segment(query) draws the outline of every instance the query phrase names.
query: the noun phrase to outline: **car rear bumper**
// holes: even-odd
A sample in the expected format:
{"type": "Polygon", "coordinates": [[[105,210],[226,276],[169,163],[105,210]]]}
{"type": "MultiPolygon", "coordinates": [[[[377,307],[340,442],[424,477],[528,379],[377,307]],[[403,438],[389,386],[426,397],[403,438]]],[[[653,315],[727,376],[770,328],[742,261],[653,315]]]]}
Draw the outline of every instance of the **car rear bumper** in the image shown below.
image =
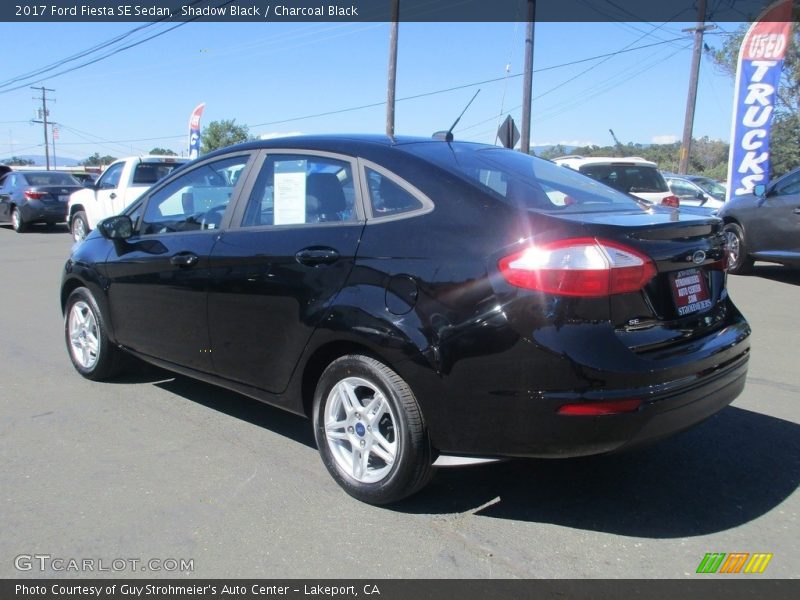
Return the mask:
{"type": "Polygon", "coordinates": [[[726,365],[716,373],[704,375],[692,383],[682,382],[659,386],[659,391],[647,397],[647,390],[631,389],[626,393],[618,390],[609,395],[595,394],[587,403],[639,397],[647,398],[635,412],[594,416],[560,415],[557,408],[565,403],[565,398],[541,398],[542,402],[531,402],[527,409],[501,410],[505,418],[493,418],[481,427],[472,428],[458,439],[451,439],[451,446],[441,449],[443,454],[470,456],[566,458],[615,452],[662,439],[691,427],[707,419],[727,406],[742,392],[745,384],[749,356],[746,354],[731,364],[726,365]]]}
{"type": "MultiPolygon", "coordinates": [[[[571,351],[562,347],[556,352],[532,341],[518,340],[508,350],[482,357],[483,368],[465,359],[465,366],[454,365],[447,374],[439,372],[437,378],[415,379],[423,384],[413,388],[422,407],[434,447],[443,454],[492,457],[570,457],[613,452],[671,435],[705,420],[732,402],[743,391],[749,360],[749,325],[736,311],[726,326],[651,358],[633,359],[629,353],[626,361],[616,360],[608,346],[595,346],[591,340],[575,336],[576,343],[591,347],[580,352],[571,344],[571,351]],[[641,404],[634,411],[599,415],[560,414],[559,409],[566,405],[590,405],[632,399],[640,400],[641,404]],[[602,364],[589,365],[588,360],[593,357],[602,364]]],[[[415,381],[414,374],[404,373],[408,380],[415,381]]]]}
{"type": "Polygon", "coordinates": [[[66,202],[46,203],[39,200],[29,200],[20,206],[23,220],[30,223],[35,222],[66,222],[68,208],[66,202]]]}

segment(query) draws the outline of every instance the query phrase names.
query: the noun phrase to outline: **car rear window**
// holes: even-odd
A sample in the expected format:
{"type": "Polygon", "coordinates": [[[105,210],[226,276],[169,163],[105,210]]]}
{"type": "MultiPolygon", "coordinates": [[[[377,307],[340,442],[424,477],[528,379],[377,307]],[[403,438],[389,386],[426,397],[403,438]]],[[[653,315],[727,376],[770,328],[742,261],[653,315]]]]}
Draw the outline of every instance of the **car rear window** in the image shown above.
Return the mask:
{"type": "Polygon", "coordinates": [[[644,205],[635,199],[576,171],[520,152],[480,144],[432,142],[405,145],[404,149],[423,158],[461,177],[465,177],[484,191],[497,198],[512,205],[538,211],[579,213],[590,212],[645,210],[644,205]]]}
{"type": "Polygon", "coordinates": [[[78,181],[69,174],[53,172],[49,173],[31,173],[22,175],[30,186],[70,186],[81,185],[78,181]]]}
{"type": "Polygon", "coordinates": [[[598,164],[594,165],[584,165],[579,168],[580,172],[617,190],[628,193],[661,193],[669,191],[666,182],[656,168],[644,165],[626,164],[598,164]]]}
{"type": "Polygon", "coordinates": [[[133,178],[133,183],[143,185],[151,185],[165,177],[181,164],[175,163],[154,163],[142,162],[135,167],[133,178]]]}

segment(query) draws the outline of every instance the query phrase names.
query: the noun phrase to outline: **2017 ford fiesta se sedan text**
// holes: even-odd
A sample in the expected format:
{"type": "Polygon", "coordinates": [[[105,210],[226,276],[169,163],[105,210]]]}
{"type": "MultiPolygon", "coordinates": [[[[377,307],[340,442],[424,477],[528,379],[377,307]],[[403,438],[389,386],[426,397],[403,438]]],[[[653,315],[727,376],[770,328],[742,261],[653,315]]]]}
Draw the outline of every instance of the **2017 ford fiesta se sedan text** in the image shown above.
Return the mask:
{"type": "Polygon", "coordinates": [[[730,403],[744,388],[749,352],[749,326],[727,294],[723,227],[720,220],[648,205],[567,168],[517,152],[479,144],[371,136],[319,136],[252,142],[211,153],[171,173],[121,215],[109,218],[74,250],[64,269],[61,296],[68,353],[80,375],[99,381],[119,374],[127,354],[310,417],[323,462],[335,480],[352,496],[375,505],[396,501],[423,488],[439,455],[486,457],[569,457],[612,452],[674,433],[706,419],[730,403]]]}

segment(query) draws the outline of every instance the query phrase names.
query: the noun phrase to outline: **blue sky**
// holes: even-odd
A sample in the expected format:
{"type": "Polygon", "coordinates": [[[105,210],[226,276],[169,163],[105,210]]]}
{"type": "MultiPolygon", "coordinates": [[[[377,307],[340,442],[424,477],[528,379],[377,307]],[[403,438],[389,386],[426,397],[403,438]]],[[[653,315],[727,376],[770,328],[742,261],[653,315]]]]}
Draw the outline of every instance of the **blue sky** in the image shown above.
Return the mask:
{"type": "MultiPolygon", "coordinates": [[[[29,82],[55,89],[49,118],[61,124],[56,155],[81,159],[95,152],[117,156],[142,153],[156,146],[185,152],[188,117],[197,103],[206,102],[202,123],[228,118],[249,126],[254,135],[288,133],[384,132],[385,106],[313,118],[289,119],[385,101],[389,27],[387,23],[189,23],[140,45],[72,73],[29,82]]],[[[539,23],[535,24],[532,144],[611,144],[610,127],[623,142],[655,143],[679,140],[682,131],[691,58],[691,35],[681,31],[692,23],[539,23]],[[671,42],[569,66],[562,64],[678,38],[671,42]]],[[[427,136],[436,130],[448,128],[478,88],[482,90],[455,130],[457,138],[491,143],[504,111],[520,122],[525,23],[400,23],[397,93],[398,99],[496,78],[500,81],[397,102],[396,133],[427,136]]],[[[130,23],[0,23],[7,55],[0,83],[62,59],[137,27],[130,23]]],[[[16,92],[0,86],[0,158],[18,154],[43,154],[41,125],[29,124],[40,105],[27,85],[16,92]]],[[[703,58],[693,135],[729,139],[733,83],[703,58]]],[[[172,24],[157,24],[127,39],[131,41],[176,26],[172,24]]],[[[720,46],[723,34],[706,35],[708,46],[720,46]]],[[[717,32],[736,30],[736,23],[723,23],[717,32]]]]}

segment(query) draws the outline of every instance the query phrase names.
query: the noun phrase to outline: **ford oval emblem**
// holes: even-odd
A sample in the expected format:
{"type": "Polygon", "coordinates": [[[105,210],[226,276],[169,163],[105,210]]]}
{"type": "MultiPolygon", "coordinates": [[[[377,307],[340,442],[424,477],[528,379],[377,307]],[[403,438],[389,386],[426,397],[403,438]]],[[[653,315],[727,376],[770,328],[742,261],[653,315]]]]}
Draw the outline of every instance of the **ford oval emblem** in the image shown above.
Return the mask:
{"type": "Polygon", "coordinates": [[[706,259],[706,254],[703,250],[699,250],[692,253],[691,259],[694,264],[699,264],[703,263],[706,259]]]}

